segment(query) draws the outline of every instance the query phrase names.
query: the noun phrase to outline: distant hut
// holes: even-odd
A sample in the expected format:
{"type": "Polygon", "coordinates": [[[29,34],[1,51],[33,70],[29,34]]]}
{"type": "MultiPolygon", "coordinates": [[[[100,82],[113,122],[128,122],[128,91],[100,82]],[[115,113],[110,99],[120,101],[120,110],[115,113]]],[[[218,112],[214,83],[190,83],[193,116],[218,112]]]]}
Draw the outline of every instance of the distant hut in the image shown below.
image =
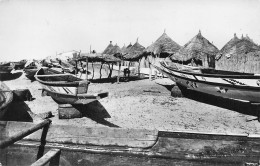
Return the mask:
{"type": "Polygon", "coordinates": [[[126,50],[125,54],[123,55],[123,59],[129,61],[140,61],[138,60],[142,57],[144,49],[146,48],[140,44],[139,45],[138,38],[137,39],[137,40],[135,44],[130,47],[127,47],[126,50]]]}
{"type": "Polygon", "coordinates": [[[122,52],[122,60],[127,61],[129,62],[124,64],[126,65],[127,63],[129,69],[130,66],[137,67],[138,67],[138,73],[140,73],[140,61],[144,54],[143,53],[143,52],[145,48],[145,47],[141,45],[138,41],[138,37],[137,40],[135,44],[133,45],[131,45],[131,43],[127,46],[124,52],[122,52]],[[136,63],[137,62],[139,63],[136,63]]]}
{"type": "Polygon", "coordinates": [[[181,47],[181,46],[171,39],[165,32],[152,44],[145,49],[145,52],[150,53],[154,56],[160,58],[165,58],[177,52],[181,47]]]}
{"type": "Polygon", "coordinates": [[[146,59],[143,59],[141,63],[142,63],[144,67],[150,67],[149,65],[149,61],[152,62],[156,62],[154,61],[159,60],[162,58],[164,59],[177,52],[181,47],[179,44],[174,41],[167,35],[165,31],[164,32],[154,43],[153,43],[144,50],[146,55],[145,58],[146,59]],[[147,58],[148,57],[150,58],[147,58]]]}
{"type": "Polygon", "coordinates": [[[190,64],[194,66],[199,66],[210,67],[215,68],[215,57],[219,51],[218,48],[211,43],[205,38],[202,36],[200,30],[199,33],[194,37],[186,44],[185,44],[183,48],[182,48],[176,53],[170,57],[172,61],[179,63],[186,64],[190,64]]]}
{"type": "Polygon", "coordinates": [[[102,53],[103,54],[109,54],[109,53],[113,47],[112,41],[111,40],[109,44],[102,53]]]}
{"type": "Polygon", "coordinates": [[[232,71],[246,72],[253,73],[260,73],[260,47],[256,44],[254,43],[252,39],[249,38],[248,35],[244,38],[243,34],[240,40],[235,34],[233,38],[225,45],[223,47],[220,51],[216,57],[216,69],[232,71]]]}

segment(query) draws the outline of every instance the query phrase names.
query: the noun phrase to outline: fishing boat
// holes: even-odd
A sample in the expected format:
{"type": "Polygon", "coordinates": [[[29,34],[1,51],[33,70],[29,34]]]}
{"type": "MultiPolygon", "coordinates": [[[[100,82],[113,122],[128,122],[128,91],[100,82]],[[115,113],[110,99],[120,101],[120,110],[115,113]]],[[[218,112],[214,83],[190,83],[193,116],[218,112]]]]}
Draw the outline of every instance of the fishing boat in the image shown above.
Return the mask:
{"type": "Polygon", "coordinates": [[[27,61],[26,60],[22,60],[18,62],[13,62],[14,66],[14,68],[15,70],[22,69],[24,68],[27,61]]]}
{"type": "Polygon", "coordinates": [[[211,133],[176,131],[164,131],[140,129],[101,127],[94,127],[96,128],[68,125],[61,125],[55,124],[49,125],[51,120],[47,119],[42,122],[37,124],[28,122],[0,121],[0,130],[2,133],[0,136],[0,163],[7,166],[20,165],[41,165],[50,161],[50,166],[57,165],[65,166],[84,165],[99,166],[114,165],[124,165],[133,166],[140,165],[144,166],[171,165],[188,165],[211,166],[219,166],[238,165],[240,166],[259,165],[260,147],[259,148],[260,134],[218,133],[211,133]]]}
{"type": "Polygon", "coordinates": [[[101,94],[93,95],[87,94],[89,83],[89,81],[80,79],[73,75],[68,73],[63,73],[59,71],[55,70],[51,68],[42,68],[36,72],[35,76],[36,80],[42,84],[44,92],[45,90],[53,99],[53,100],[60,104],[86,104],[99,99],[106,96],[103,95],[105,94],[101,94]]]}
{"type": "Polygon", "coordinates": [[[180,65],[175,63],[169,62],[160,62],[158,65],[153,66],[165,74],[171,79],[176,82],[179,88],[183,91],[188,90],[186,89],[197,91],[208,94],[221,97],[239,100],[248,101],[252,103],[260,103],[260,74],[246,73],[234,72],[230,71],[218,70],[207,68],[196,67],[180,65]]]}
{"type": "Polygon", "coordinates": [[[28,62],[26,63],[24,68],[25,76],[30,79],[33,80],[35,79],[34,76],[36,73],[40,68],[40,64],[37,62],[32,60],[28,60],[30,61],[26,61],[28,62]]]}
{"type": "Polygon", "coordinates": [[[7,85],[2,82],[0,82],[0,118],[1,120],[4,115],[13,99],[13,93],[9,88],[7,85]]]}
{"type": "Polygon", "coordinates": [[[10,63],[0,64],[0,74],[10,74],[13,69],[14,69],[14,65],[13,64],[9,62],[10,63]]]}

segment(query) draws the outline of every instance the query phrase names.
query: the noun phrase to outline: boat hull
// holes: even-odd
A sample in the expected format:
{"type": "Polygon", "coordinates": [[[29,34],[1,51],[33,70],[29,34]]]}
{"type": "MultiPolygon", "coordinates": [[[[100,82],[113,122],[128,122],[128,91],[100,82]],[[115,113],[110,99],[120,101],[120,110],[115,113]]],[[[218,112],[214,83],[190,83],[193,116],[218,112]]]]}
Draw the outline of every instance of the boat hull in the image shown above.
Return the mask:
{"type": "Polygon", "coordinates": [[[0,119],[2,119],[7,110],[13,99],[13,92],[2,82],[0,82],[0,119]]]}
{"type": "Polygon", "coordinates": [[[101,96],[97,95],[82,94],[76,95],[64,94],[51,91],[47,90],[45,90],[48,94],[50,96],[54,99],[53,100],[59,104],[83,104],[81,105],[87,104],[96,100],[102,99],[101,98],[101,96]]]}
{"type": "Polygon", "coordinates": [[[165,74],[179,86],[181,90],[189,89],[190,90],[201,92],[212,95],[221,97],[248,101],[254,103],[260,103],[260,76],[243,75],[240,77],[224,77],[226,76],[219,77],[215,77],[211,75],[205,75],[180,71],[172,69],[162,66],[154,66],[159,70],[165,74]]]}
{"type": "Polygon", "coordinates": [[[35,79],[34,76],[39,69],[24,69],[25,75],[27,78],[31,79],[35,79]]]}
{"type": "MultiPolygon", "coordinates": [[[[164,131],[138,129],[98,127],[94,128],[69,125],[63,125],[51,124],[47,130],[40,130],[28,136],[5,149],[0,150],[0,163],[7,166],[20,165],[30,165],[36,160],[37,154],[40,154],[42,145],[41,142],[41,136],[45,133],[44,146],[44,154],[53,148],[61,150],[60,159],[60,165],[72,166],[77,165],[107,166],[108,165],[126,165],[131,166],[140,165],[144,166],[159,165],[203,165],[207,166],[212,165],[258,165],[259,161],[260,151],[259,143],[260,139],[259,135],[227,133],[196,133],[181,131],[168,132],[164,131]]],[[[14,122],[8,121],[0,122],[0,130],[4,134],[0,135],[0,139],[5,139],[31,127],[36,125],[28,122],[14,122]]]]}

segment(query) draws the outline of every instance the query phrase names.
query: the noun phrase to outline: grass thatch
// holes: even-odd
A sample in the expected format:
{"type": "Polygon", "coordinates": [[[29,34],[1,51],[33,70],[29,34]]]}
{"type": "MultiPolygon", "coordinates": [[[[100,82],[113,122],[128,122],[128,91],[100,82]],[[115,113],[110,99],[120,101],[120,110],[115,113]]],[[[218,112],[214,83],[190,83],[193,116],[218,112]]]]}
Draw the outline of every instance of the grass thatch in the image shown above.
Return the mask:
{"type": "Polygon", "coordinates": [[[246,54],[250,52],[260,51],[260,47],[256,44],[253,41],[253,40],[248,37],[249,36],[243,37],[243,35],[241,39],[237,38],[236,33],[233,38],[226,44],[225,44],[216,57],[216,60],[218,60],[224,56],[231,57],[229,56],[234,56],[240,54],[246,54]]]}
{"type": "Polygon", "coordinates": [[[129,47],[130,45],[126,48],[125,52],[123,52],[122,59],[128,61],[138,61],[141,57],[142,59],[144,48],[145,50],[145,47],[138,43],[138,38],[136,42],[133,46],[129,47]]]}
{"type": "Polygon", "coordinates": [[[182,62],[194,60],[195,64],[197,60],[202,62],[202,64],[199,64],[206,67],[215,67],[215,57],[218,52],[219,52],[218,48],[211,43],[205,38],[202,36],[200,30],[199,33],[194,37],[186,44],[185,44],[183,48],[182,48],[169,58],[174,61],[181,62],[182,62]]]}
{"type": "Polygon", "coordinates": [[[175,53],[182,47],[174,41],[164,32],[156,41],[145,49],[145,52],[150,53],[152,53],[152,55],[156,55],[160,57],[161,54],[166,54],[170,55],[175,53]]]}
{"type": "Polygon", "coordinates": [[[251,52],[246,54],[244,53],[235,55],[237,56],[233,56],[227,57],[228,56],[223,56],[217,61],[216,62],[216,69],[222,70],[233,71],[251,73],[260,73],[260,51],[254,51],[256,52],[251,52]]]}
{"type": "Polygon", "coordinates": [[[260,73],[260,47],[256,44],[247,36],[240,39],[236,37],[236,34],[220,51],[217,57],[216,58],[216,69],[232,71],[246,72],[253,73],[260,73]]]}
{"type": "Polygon", "coordinates": [[[104,51],[103,50],[102,54],[109,54],[113,48],[114,47],[112,43],[112,42],[111,40],[109,44],[104,51]]]}
{"type": "Polygon", "coordinates": [[[120,62],[121,60],[117,58],[110,54],[103,54],[97,53],[93,54],[87,53],[82,53],[80,58],[79,58],[76,60],[82,61],[86,61],[86,57],[88,57],[88,61],[91,62],[100,62],[107,63],[120,62]]]}

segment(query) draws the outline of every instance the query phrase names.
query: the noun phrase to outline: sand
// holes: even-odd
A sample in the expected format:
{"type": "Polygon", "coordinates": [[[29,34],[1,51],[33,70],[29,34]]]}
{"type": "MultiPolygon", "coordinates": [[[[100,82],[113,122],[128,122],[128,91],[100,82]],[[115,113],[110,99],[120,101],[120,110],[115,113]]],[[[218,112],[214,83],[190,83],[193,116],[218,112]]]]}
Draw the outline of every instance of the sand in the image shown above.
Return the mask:
{"type": "MultiPolygon", "coordinates": [[[[34,99],[33,101],[25,101],[19,109],[25,109],[36,123],[40,118],[36,115],[49,111],[54,115],[51,119],[53,124],[70,125],[85,127],[115,127],[128,128],[155,129],[165,131],[178,131],[197,132],[239,134],[258,134],[260,130],[260,123],[256,120],[256,116],[247,113],[247,110],[239,111],[223,108],[184,97],[172,97],[170,92],[172,82],[164,78],[153,80],[145,79],[116,83],[117,82],[91,83],[89,87],[89,93],[93,94],[97,93],[108,92],[109,96],[86,106],[84,112],[84,117],[71,119],[59,119],[58,114],[58,104],[54,102],[52,98],[48,96],[41,97],[41,85],[36,81],[29,80],[21,70],[13,71],[14,74],[20,73],[19,78],[4,81],[12,90],[19,89],[29,89],[34,99]]],[[[98,70],[96,71],[94,79],[99,77],[98,70]]],[[[107,76],[106,72],[103,68],[103,78],[107,76]]]]}

